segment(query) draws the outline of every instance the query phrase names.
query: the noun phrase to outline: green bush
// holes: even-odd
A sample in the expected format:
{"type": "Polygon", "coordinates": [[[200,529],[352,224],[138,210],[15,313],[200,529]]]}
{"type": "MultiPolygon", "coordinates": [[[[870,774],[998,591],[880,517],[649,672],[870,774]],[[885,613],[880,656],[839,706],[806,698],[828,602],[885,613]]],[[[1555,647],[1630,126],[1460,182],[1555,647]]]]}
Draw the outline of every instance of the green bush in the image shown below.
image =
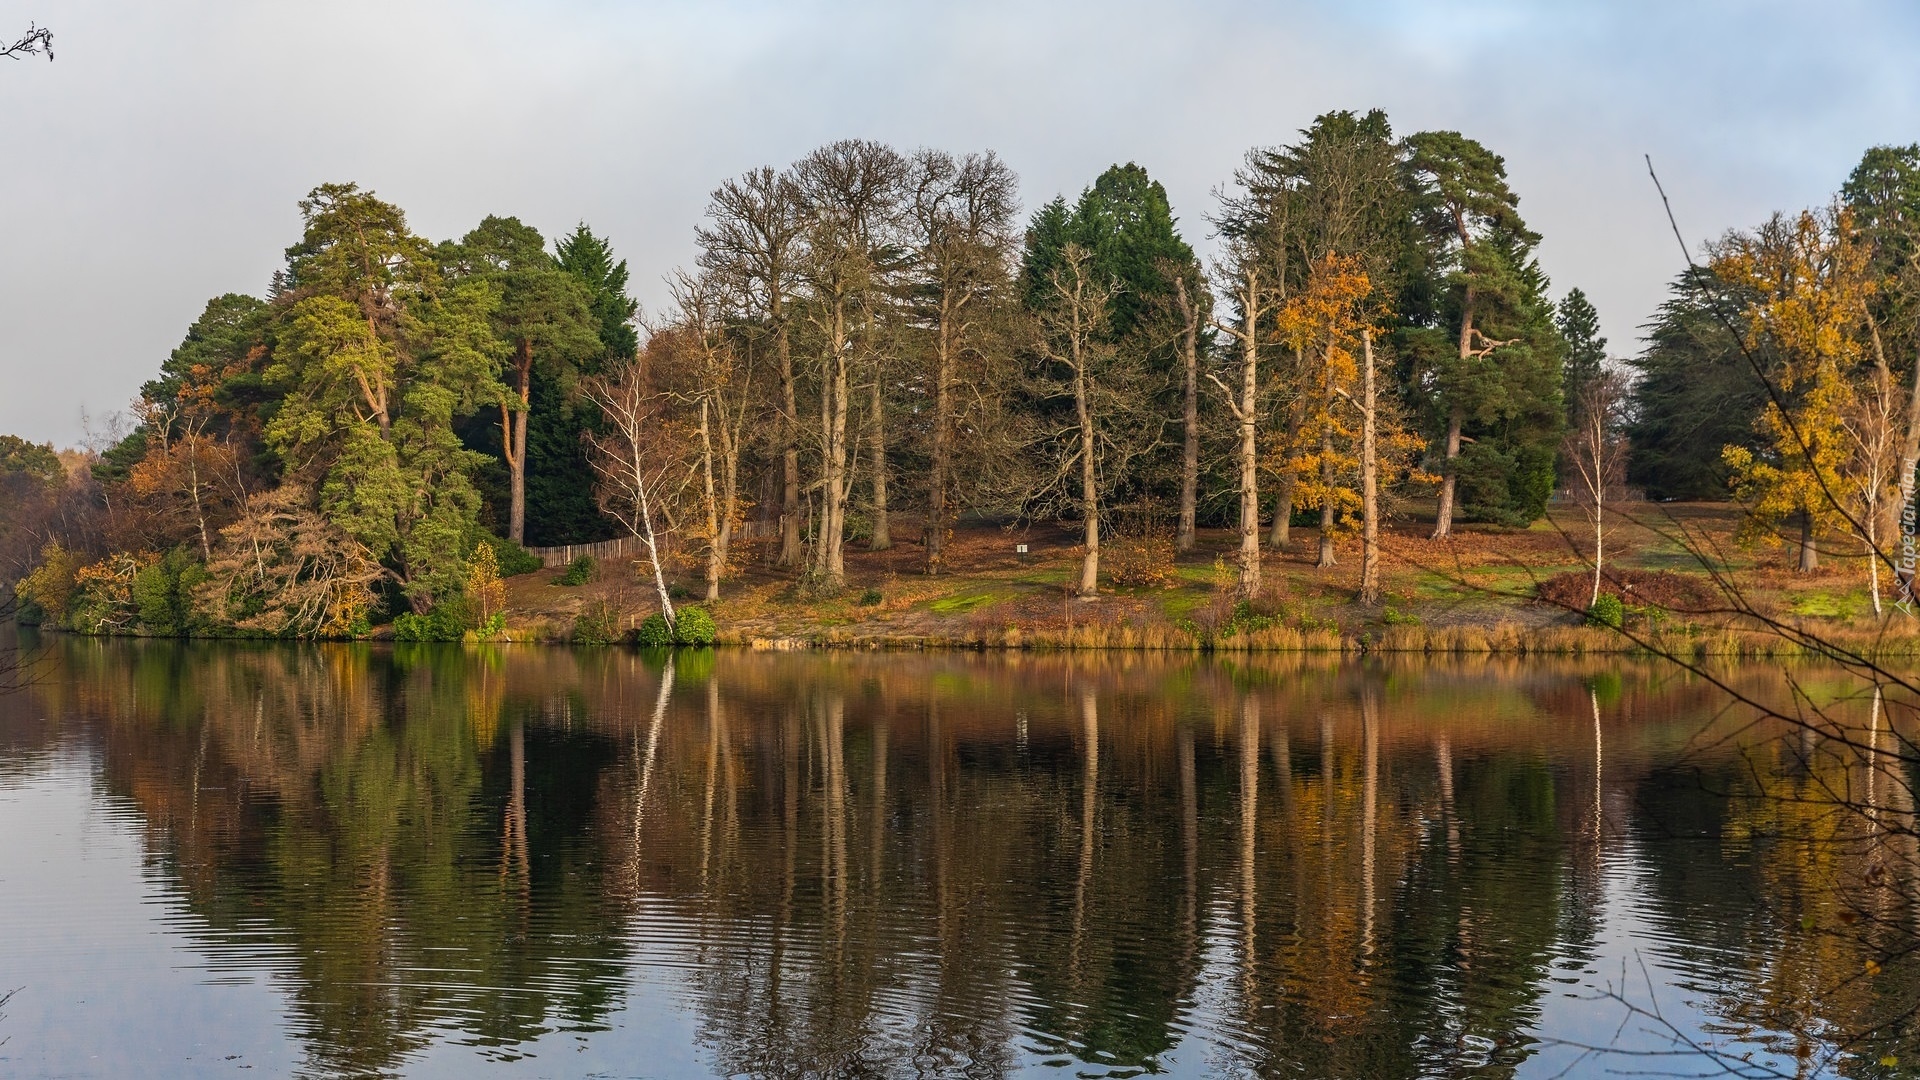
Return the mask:
{"type": "Polygon", "coordinates": [[[436,603],[426,614],[402,613],[393,621],[395,640],[405,642],[447,642],[460,641],[470,626],[466,605],[455,598],[436,603]]]}
{"type": "Polygon", "coordinates": [[[677,614],[674,636],[677,644],[693,647],[707,647],[713,645],[717,636],[717,627],[711,615],[700,607],[682,608],[677,614]]]}
{"type": "Polygon", "coordinates": [[[571,635],[572,643],[582,645],[606,645],[614,643],[619,637],[618,616],[611,606],[603,601],[587,605],[575,618],[571,635]]]}
{"type": "Polygon", "coordinates": [[[1615,595],[1602,593],[1590,606],[1587,612],[1587,619],[1591,624],[1618,630],[1624,625],[1625,608],[1621,599],[1615,595]]]}
{"type": "Polygon", "coordinates": [[[170,552],[159,561],[142,566],[134,575],[131,586],[132,597],[137,608],[142,631],[157,636],[182,636],[195,630],[193,592],[207,578],[206,570],[186,549],[178,548],[170,552]]]}
{"type": "Polygon", "coordinates": [[[495,536],[490,533],[483,533],[478,539],[494,550],[500,576],[504,578],[529,573],[543,567],[542,561],[521,545],[511,540],[495,536]]]}
{"type": "Polygon", "coordinates": [[[596,561],[592,555],[582,555],[572,561],[561,575],[555,580],[554,584],[572,587],[585,585],[591,580],[597,567],[596,561]]]}
{"type": "Polygon", "coordinates": [[[664,648],[673,645],[673,635],[662,614],[657,612],[644,619],[639,627],[636,637],[636,644],[649,648],[664,648]]]}
{"type": "Polygon", "coordinates": [[[868,606],[873,606],[882,603],[884,598],[880,590],[873,588],[869,588],[862,593],[859,601],[861,605],[868,606]]]}

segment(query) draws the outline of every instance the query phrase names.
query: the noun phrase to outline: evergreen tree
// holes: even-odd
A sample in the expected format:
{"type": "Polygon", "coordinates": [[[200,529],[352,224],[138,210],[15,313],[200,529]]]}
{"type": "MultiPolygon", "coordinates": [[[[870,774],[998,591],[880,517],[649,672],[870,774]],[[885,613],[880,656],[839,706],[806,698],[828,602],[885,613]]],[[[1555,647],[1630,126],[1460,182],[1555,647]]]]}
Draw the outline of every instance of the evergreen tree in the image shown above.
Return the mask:
{"type": "Polygon", "coordinates": [[[500,345],[489,324],[499,293],[484,280],[447,286],[427,242],[409,232],[402,211],[349,183],[318,187],[300,206],[307,226],[302,241],[290,248],[278,306],[275,350],[265,376],[283,396],[265,432],[268,443],[287,464],[287,479],[318,490],[318,509],[351,539],[379,559],[417,612],[460,590],[479,502],[468,476],[478,456],[463,449],[453,431],[453,417],[502,399],[492,368],[500,345]]]}
{"type": "Polygon", "coordinates": [[[1503,159],[1458,132],[1422,132],[1407,139],[1407,173],[1417,221],[1429,247],[1424,263],[1434,280],[1424,288],[1435,298],[1432,323],[1408,331],[1408,346],[1420,367],[1420,395],[1442,454],[1442,487],[1434,537],[1450,536],[1455,510],[1473,518],[1520,525],[1539,518],[1552,491],[1554,458],[1565,420],[1561,391],[1564,350],[1545,292],[1547,281],[1532,253],[1541,237],[1527,228],[1517,211],[1518,197],[1507,186],[1503,159]]]}
{"type": "Polygon", "coordinates": [[[1753,423],[1766,403],[1766,393],[1719,313],[1738,312],[1746,304],[1741,291],[1708,275],[1681,274],[1647,331],[1646,348],[1626,363],[1636,372],[1630,391],[1628,481],[1656,500],[1725,500],[1730,493],[1721,449],[1734,444],[1757,452],[1762,443],[1753,423]]]}
{"type": "MultiPolygon", "coordinates": [[[[596,236],[583,221],[570,235],[555,241],[555,253],[558,266],[579,280],[588,289],[588,304],[606,360],[630,359],[638,354],[638,335],[635,325],[639,304],[628,295],[629,271],[625,260],[614,261],[612,247],[606,239],[596,236]]],[[[599,364],[583,365],[591,372],[598,372],[599,364]]]]}
{"type": "Polygon", "coordinates": [[[1582,290],[1574,288],[1561,300],[1556,313],[1556,324],[1566,344],[1567,350],[1563,387],[1563,397],[1571,410],[1587,385],[1602,372],[1606,358],[1607,339],[1601,335],[1597,311],[1582,290]]]}
{"type": "Polygon", "coordinates": [[[1054,301],[1052,280],[1066,264],[1064,253],[1069,243],[1084,251],[1087,279],[1110,288],[1106,325],[1100,328],[1100,341],[1139,366],[1152,407],[1135,415],[1146,426],[1138,433],[1145,447],[1166,440],[1166,451],[1145,454],[1107,501],[1107,505],[1147,502],[1170,505],[1178,494],[1178,452],[1163,433],[1181,415],[1179,334],[1181,325],[1174,278],[1196,283],[1202,278],[1196,255],[1180,235],[1165,190],[1137,164],[1110,166],[1070,209],[1060,197],[1042,207],[1032,218],[1023,255],[1021,291],[1030,311],[1039,311],[1054,301]]]}
{"type": "Polygon", "coordinates": [[[486,280],[500,297],[491,312],[492,330],[505,348],[499,361],[513,397],[500,405],[502,457],[508,468],[509,494],[508,537],[519,543],[526,540],[526,488],[528,469],[529,421],[535,409],[533,386],[536,365],[540,365],[560,389],[562,402],[570,396],[582,362],[592,363],[605,354],[586,285],[548,254],[539,232],[514,218],[488,217],[456,245],[444,245],[440,255],[453,277],[486,280]]]}

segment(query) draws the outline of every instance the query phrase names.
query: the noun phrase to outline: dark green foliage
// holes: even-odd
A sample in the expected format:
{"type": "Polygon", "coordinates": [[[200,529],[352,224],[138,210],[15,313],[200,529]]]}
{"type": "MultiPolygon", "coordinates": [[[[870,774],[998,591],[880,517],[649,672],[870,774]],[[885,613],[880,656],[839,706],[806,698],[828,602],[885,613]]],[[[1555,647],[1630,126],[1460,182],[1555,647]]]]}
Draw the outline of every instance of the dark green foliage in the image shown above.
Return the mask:
{"type": "Polygon", "coordinates": [[[1609,593],[1602,593],[1590,606],[1587,613],[1587,620],[1594,625],[1618,630],[1622,627],[1625,616],[1624,604],[1619,596],[1609,593]]]}
{"type": "Polygon", "coordinates": [[[436,604],[427,614],[404,613],[396,617],[393,624],[395,640],[403,642],[449,642],[461,640],[471,625],[467,606],[455,597],[436,604]]]}
{"type": "Polygon", "coordinates": [[[1554,322],[1555,309],[1546,296],[1548,282],[1533,253],[1540,237],[1526,226],[1517,211],[1518,196],[1508,188],[1503,159],[1458,132],[1422,132],[1406,139],[1408,180],[1413,192],[1413,216],[1425,236],[1425,285],[1408,289],[1432,305],[1403,334],[1415,407],[1426,414],[1431,467],[1441,468],[1449,417],[1459,417],[1464,441],[1457,470],[1461,517],[1523,525],[1542,515],[1552,482],[1552,464],[1565,423],[1563,391],[1566,344],[1554,322]],[[1463,322],[1476,331],[1466,357],[1459,349],[1463,322]]]}
{"type": "MultiPolygon", "coordinates": [[[[601,513],[595,498],[591,467],[582,434],[595,419],[592,404],[563,392],[560,379],[544,367],[536,365],[532,378],[527,438],[526,515],[526,543],[537,546],[590,543],[613,538],[619,531],[616,524],[601,513]]],[[[498,446],[497,422],[489,433],[493,445],[498,446]]]]}
{"type": "Polygon", "coordinates": [[[1766,403],[1765,389],[1714,307],[1724,312],[1739,311],[1744,301],[1712,278],[1682,275],[1648,329],[1645,351],[1627,362],[1636,371],[1630,394],[1628,481],[1656,500],[1723,500],[1730,495],[1720,453],[1726,445],[1759,447],[1754,421],[1766,403]]]}
{"type": "MultiPolygon", "coordinates": [[[[645,648],[665,648],[674,644],[672,631],[661,613],[655,612],[642,621],[635,636],[635,644],[645,648]]],[[[578,632],[578,623],[576,623],[576,635],[578,632]]]]}
{"type": "Polygon", "coordinates": [[[867,606],[873,606],[882,603],[884,598],[880,590],[873,588],[869,588],[863,592],[859,600],[860,604],[867,606]]]}
{"type": "Polygon", "coordinates": [[[597,566],[596,561],[592,555],[582,555],[572,561],[561,575],[555,579],[554,584],[565,586],[583,586],[593,579],[597,566]]]}
{"type": "Polygon", "coordinates": [[[1570,417],[1580,394],[1591,381],[1601,373],[1606,357],[1607,339],[1601,335],[1597,311],[1581,289],[1574,288],[1561,300],[1556,313],[1555,323],[1567,345],[1563,393],[1570,417]]]}
{"type": "Polygon", "coordinates": [[[50,484],[65,478],[65,470],[51,444],[35,444],[13,435],[0,435],[0,474],[16,474],[29,477],[39,482],[50,484]]]}
{"type": "Polygon", "coordinates": [[[575,617],[570,639],[574,644],[587,645],[609,645],[619,640],[621,634],[617,612],[606,601],[596,601],[586,605],[575,617]]]}
{"type": "MultiPolygon", "coordinates": [[[[1022,259],[1021,294],[1029,310],[1037,311],[1052,302],[1051,275],[1062,266],[1066,245],[1075,243],[1087,251],[1093,279],[1117,287],[1108,305],[1109,325],[1103,339],[1113,347],[1122,367],[1136,367],[1146,375],[1144,429],[1132,433],[1137,444],[1148,447],[1164,437],[1164,430],[1178,423],[1180,388],[1177,341],[1179,328],[1172,273],[1185,278],[1190,296],[1203,306],[1207,301],[1197,257],[1179,233],[1165,189],[1137,164],[1113,165],[1098,177],[1071,208],[1059,197],[1037,210],[1028,227],[1022,259]]],[[[1160,452],[1131,460],[1126,477],[1105,498],[1116,505],[1150,497],[1165,503],[1177,492],[1178,439],[1165,439],[1160,452]]],[[[1041,410],[1070,409],[1071,399],[1041,403],[1041,410]]]]}
{"type": "Polygon", "coordinates": [[[161,365],[159,377],[142,386],[141,394],[148,402],[165,403],[173,401],[190,380],[196,383],[212,382],[230,370],[247,368],[254,349],[263,342],[273,312],[269,303],[252,296],[230,293],[211,299],[179,345],[161,365]]]}
{"type": "Polygon", "coordinates": [[[606,240],[593,234],[583,221],[569,236],[557,240],[555,246],[558,265],[585,285],[590,297],[589,305],[604,351],[604,359],[624,359],[636,356],[638,349],[638,336],[634,325],[639,304],[627,294],[629,274],[626,260],[614,261],[611,246],[606,240]]]}
{"type": "Polygon", "coordinates": [[[512,541],[484,531],[478,539],[493,549],[500,576],[504,578],[530,573],[543,567],[542,561],[522,546],[512,541]]]}
{"type": "Polygon", "coordinates": [[[142,567],[134,577],[132,584],[133,597],[138,607],[141,628],[147,634],[170,637],[188,634],[199,628],[199,621],[193,613],[193,592],[206,578],[205,568],[184,549],[173,549],[158,562],[142,567]]]}
{"type": "Polygon", "coordinates": [[[698,607],[686,607],[676,613],[675,632],[676,644],[693,647],[707,647],[713,645],[717,636],[717,627],[712,617],[705,609],[698,607]]]}

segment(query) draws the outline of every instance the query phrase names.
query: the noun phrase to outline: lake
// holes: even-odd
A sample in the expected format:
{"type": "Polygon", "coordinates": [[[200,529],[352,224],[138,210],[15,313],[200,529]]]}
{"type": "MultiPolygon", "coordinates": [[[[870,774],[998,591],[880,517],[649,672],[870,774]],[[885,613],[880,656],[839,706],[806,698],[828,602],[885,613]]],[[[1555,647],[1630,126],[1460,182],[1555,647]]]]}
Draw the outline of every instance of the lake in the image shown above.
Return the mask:
{"type": "Polygon", "coordinates": [[[1785,702],[1796,690],[1849,716],[1861,738],[1828,740],[1753,720],[1709,680],[1654,663],[1395,658],[700,652],[666,658],[617,649],[249,644],[38,638],[33,686],[0,700],[0,994],[0,1074],[13,1077],[232,1076],[1581,1076],[1640,1069],[1698,1072],[1712,1061],[1678,1052],[1705,1043],[1785,1075],[1901,1075],[1920,979],[1896,954],[1913,940],[1911,790],[1905,765],[1866,770],[1858,759],[1911,734],[1836,671],[1755,666],[1723,672],[1743,692],[1785,702]],[[1835,814],[1830,796],[1843,790],[1867,811],[1835,814]]]}

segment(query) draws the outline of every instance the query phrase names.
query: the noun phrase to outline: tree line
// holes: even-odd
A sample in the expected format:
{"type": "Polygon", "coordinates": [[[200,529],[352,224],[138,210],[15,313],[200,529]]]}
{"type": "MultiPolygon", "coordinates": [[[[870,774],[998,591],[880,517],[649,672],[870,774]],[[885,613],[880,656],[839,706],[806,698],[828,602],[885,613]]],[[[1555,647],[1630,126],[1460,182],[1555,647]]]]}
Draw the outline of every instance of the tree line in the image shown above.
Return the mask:
{"type": "Polygon", "coordinates": [[[1545,513],[1572,402],[1605,358],[1592,307],[1576,289],[1555,305],[1501,157],[1455,131],[1396,137],[1384,113],[1324,114],[1288,145],[1251,150],[1206,216],[1221,255],[1202,266],[1159,184],[1136,164],[1112,166],[1075,198],[1057,197],[1022,218],[1016,174],[991,151],[958,154],[848,139],[720,183],[696,229],[696,264],[672,275],[668,309],[641,321],[623,260],[585,224],[553,242],[513,217],[488,217],[460,239],[434,243],[412,232],[401,209],[352,184],[322,184],[300,203],[304,229],[264,297],[215,297],[139,397],[132,432],[103,450],[78,496],[51,477],[9,517],[14,577],[40,567],[28,599],[50,617],[84,629],[352,635],[391,615],[426,619],[465,607],[477,551],[512,570],[518,546],[639,537],[668,623],[674,615],[667,579],[678,566],[703,576],[709,600],[741,563],[746,521],[775,534],[767,558],[822,595],[845,587],[848,548],[914,543],[926,574],[951,571],[952,528],[962,520],[1061,520],[1081,537],[1079,594],[1100,588],[1102,554],[1117,534],[1191,551],[1202,524],[1235,531],[1239,589],[1259,591],[1263,550],[1290,547],[1296,523],[1317,526],[1317,564],[1333,565],[1342,541],[1361,540],[1364,601],[1378,600],[1378,525],[1399,498],[1437,494],[1436,538],[1466,519],[1522,526],[1545,513]]]}
{"type": "Polygon", "coordinates": [[[1737,499],[1747,508],[1741,540],[1790,548],[1798,572],[1817,571],[1823,554],[1865,558],[1874,612],[1883,614],[1887,595],[1910,606],[1914,473],[1920,453],[1920,273],[1913,256],[1920,241],[1920,145],[1875,147],[1867,152],[1827,206],[1775,214],[1756,228],[1731,231],[1707,246],[1706,259],[1679,278],[1648,328],[1645,349],[1628,363],[1633,380],[1622,401],[1620,434],[1631,446],[1626,478],[1657,499],[1737,499]]]}

